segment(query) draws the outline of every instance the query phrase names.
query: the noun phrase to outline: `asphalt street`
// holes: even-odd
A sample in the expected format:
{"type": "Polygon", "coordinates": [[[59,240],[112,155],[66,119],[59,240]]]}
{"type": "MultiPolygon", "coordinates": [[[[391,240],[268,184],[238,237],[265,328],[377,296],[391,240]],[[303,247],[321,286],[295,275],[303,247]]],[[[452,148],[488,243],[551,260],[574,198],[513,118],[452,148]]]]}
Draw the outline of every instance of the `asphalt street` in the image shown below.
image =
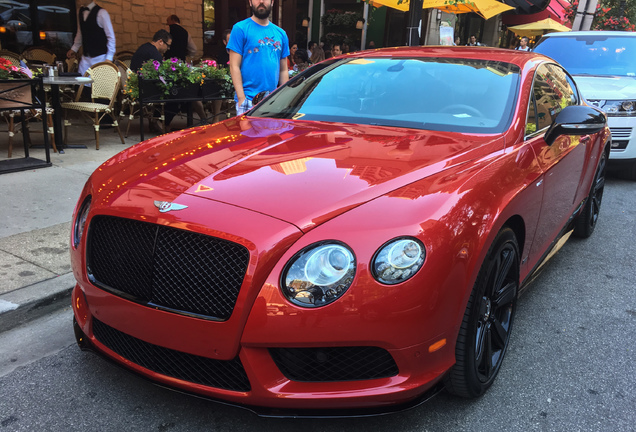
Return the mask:
{"type": "Polygon", "coordinates": [[[260,418],[245,410],[213,403],[157,387],[91,354],[80,351],[73,343],[69,307],[0,335],[0,431],[84,431],[89,430],[112,431],[305,431],[632,431],[636,430],[636,299],[634,293],[636,274],[634,269],[636,236],[636,182],[608,179],[600,220],[593,237],[587,240],[570,239],[520,299],[510,347],[498,378],[487,394],[477,400],[463,400],[441,393],[426,404],[402,413],[372,418],[340,419],[278,419],[260,418]],[[18,351],[9,348],[18,343],[18,351]]]}

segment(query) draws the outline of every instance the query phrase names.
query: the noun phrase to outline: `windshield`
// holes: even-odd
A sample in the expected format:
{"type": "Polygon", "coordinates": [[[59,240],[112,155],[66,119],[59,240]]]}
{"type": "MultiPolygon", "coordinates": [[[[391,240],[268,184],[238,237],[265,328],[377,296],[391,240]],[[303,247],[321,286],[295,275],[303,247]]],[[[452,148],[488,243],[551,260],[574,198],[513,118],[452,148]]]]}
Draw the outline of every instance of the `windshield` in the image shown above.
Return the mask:
{"type": "Polygon", "coordinates": [[[510,122],[517,93],[520,72],[517,66],[507,63],[483,60],[417,58],[413,59],[396,58],[346,59],[319,63],[293,79],[248,114],[252,116],[391,126],[446,131],[485,133],[502,133],[510,122]]]}
{"type": "Polygon", "coordinates": [[[575,75],[619,76],[636,76],[636,37],[629,37],[594,35],[587,36],[565,37],[548,37],[535,46],[534,51],[548,56],[557,61],[567,69],[570,74],[575,75]]]}

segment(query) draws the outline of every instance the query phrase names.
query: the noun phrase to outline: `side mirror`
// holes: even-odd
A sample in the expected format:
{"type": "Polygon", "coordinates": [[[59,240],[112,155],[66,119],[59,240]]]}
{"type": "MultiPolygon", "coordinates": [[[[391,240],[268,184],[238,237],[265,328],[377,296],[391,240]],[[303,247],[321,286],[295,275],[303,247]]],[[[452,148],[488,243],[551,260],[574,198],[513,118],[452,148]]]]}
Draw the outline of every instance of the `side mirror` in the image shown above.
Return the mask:
{"type": "Polygon", "coordinates": [[[264,91],[257,93],[252,100],[252,105],[254,106],[261,102],[269,93],[270,92],[264,91]]]}
{"type": "Polygon", "coordinates": [[[581,105],[573,105],[565,108],[558,113],[555,120],[545,134],[544,139],[549,146],[561,135],[584,135],[597,133],[603,129],[607,123],[606,115],[601,111],[593,107],[581,105]]]}

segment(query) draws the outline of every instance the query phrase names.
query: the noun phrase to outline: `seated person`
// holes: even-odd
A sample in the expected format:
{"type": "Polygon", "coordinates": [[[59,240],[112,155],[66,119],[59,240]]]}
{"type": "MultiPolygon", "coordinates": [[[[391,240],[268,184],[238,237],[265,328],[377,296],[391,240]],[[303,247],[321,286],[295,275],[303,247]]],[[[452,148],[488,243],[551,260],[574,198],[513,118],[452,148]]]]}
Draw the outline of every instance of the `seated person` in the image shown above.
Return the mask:
{"type": "Polygon", "coordinates": [[[170,48],[172,41],[170,33],[162,29],[155,33],[151,42],[145,43],[139,47],[133,55],[131,60],[130,67],[132,71],[137,72],[147,60],[156,60],[161,62],[166,51],[170,48]]]}
{"type": "MultiPolygon", "coordinates": [[[[130,68],[136,73],[146,61],[150,60],[163,61],[163,56],[168,50],[172,43],[172,37],[168,31],[161,29],[154,34],[152,41],[142,44],[133,55],[130,68]]],[[[181,107],[180,103],[168,102],[165,105],[165,128],[168,129],[171,122],[175,115],[180,111],[181,107]]],[[[201,101],[197,101],[193,103],[193,108],[198,115],[202,123],[206,122],[206,118],[201,101]]],[[[151,124],[151,128],[154,132],[158,132],[159,127],[155,124],[151,124]]]]}
{"type": "Polygon", "coordinates": [[[293,70],[297,72],[305,71],[304,70],[311,66],[307,50],[303,49],[298,49],[295,53],[293,58],[294,64],[293,70]]]}

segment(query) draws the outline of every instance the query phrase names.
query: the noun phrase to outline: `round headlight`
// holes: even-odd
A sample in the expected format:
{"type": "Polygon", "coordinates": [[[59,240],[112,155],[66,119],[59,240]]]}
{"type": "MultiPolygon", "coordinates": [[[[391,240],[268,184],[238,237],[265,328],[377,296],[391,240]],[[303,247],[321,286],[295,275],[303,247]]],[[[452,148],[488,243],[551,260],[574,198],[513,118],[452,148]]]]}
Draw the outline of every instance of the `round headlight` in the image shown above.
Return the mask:
{"type": "Polygon", "coordinates": [[[426,254],[423,244],[418,240],[414,238],[398,238],[388,242],[377,251],[372,262],[372,269],[374,277],[380,282],[386,284],[396,284],[405,281],[414,275],[422,266],[424,262],[426,254]]]}
{"type": "Polygon", "coordinates": [[[634,109],[634,105],[632,101],[626,101],[622,102],[621,106],[624,111],[631,111],[634,109]]]}
{"type": "Polygon", "coordinates": [[[81,206],[76,216],[74,225],[73,230],[73,245],[75,248],[80,244],[89,212],[90,208],[91,201],[91,197],[89,195],[84,201],[81,206]]]}
{"type": "Polygon", "coordinates": [[[331,303],[339,298],[344,294],[351,284],[355,275],[356,263],[353,252],[341,243],[318,243],[307,247],[295,255],[286,266],[283,275],[281,284],[284,295],[294,304],[305,307],[320,307],[331,303]]]}

